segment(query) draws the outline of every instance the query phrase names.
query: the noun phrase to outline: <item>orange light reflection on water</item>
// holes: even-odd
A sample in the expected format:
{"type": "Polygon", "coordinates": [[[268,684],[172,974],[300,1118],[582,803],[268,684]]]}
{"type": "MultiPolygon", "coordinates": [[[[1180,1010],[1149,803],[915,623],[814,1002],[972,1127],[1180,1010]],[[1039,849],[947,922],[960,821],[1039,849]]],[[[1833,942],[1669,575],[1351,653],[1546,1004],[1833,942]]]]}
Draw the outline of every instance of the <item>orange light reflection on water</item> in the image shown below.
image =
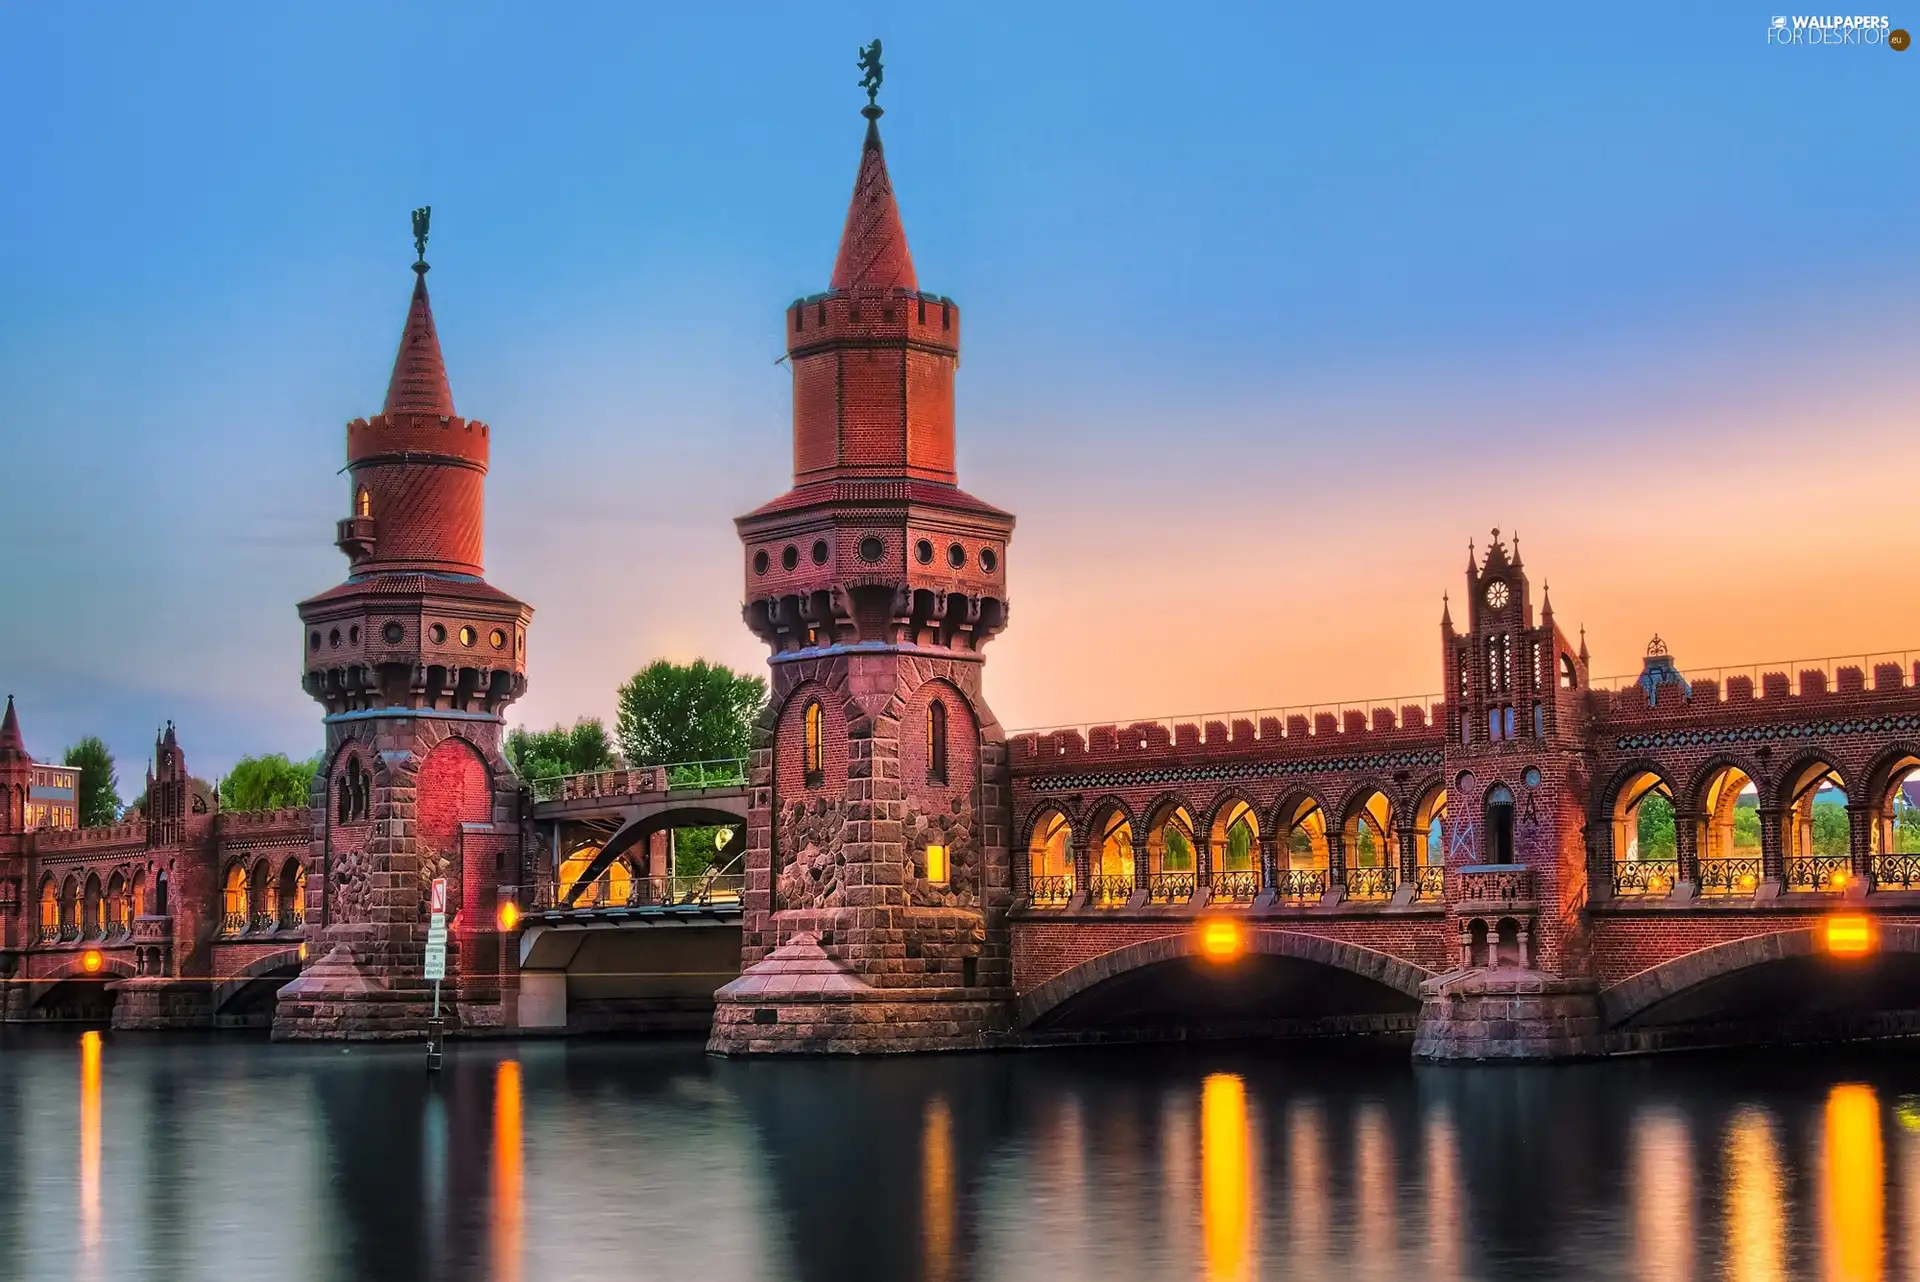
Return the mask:
{"type": "Polygon", "coordinates": [[[1204,1080],[1201,1099],[1202,1195],[1203,1238],[1208,1282],[1243,1282],[1254,1275],[1252,1241],[1251,1206],[1253,1201],[1249,1122],[1244,1080],[1236,1074],[1214,1073],[1204,1080]]]}
{"type": "Polygon", "coordinates": [[[1872,1086],[1852,1082],[1832,1087],[1825,1111],[1822,1182],[1825,1276],[1833,1282],[1880,1282],[1884,1275],[1884,1160],[1879,1103],[1872,1086]]]}
{"type": "Polygon", "coordinates": [[[1693,1276],[1692,1190],[1694,1157],[1685,1121],[1677,1115],[1652,1111],[1636,1117],[1633,1137],[1635,1209],[1635,1247],[1639,1276],[1680,1282],[1693,1276]]]}
{"type": "Polygon", "coordinates": [[[99,1031],[88,1030],[80,1038],[79,1183],[80,1236],[83,1276],[94,1277],[99,1275],[101,1234],[102,1051],[102,1040],[99,1031]]]}
{"type": "Polygon", "coordinates": [[[494,1104],[492,1252],[494,1277],[502,1282],[519,1282],[522,1276],[524,1225],[523,1188],[523,1113],[521,1067],[516,1060],[507,1059],[497,1065],[494,1104]]]}
{"type": "Polygon", "coordinates": [[[924,1259],[923,1277],[929,1282],[945,1282],[951,1276],[954,1226],[953,1154],[951,1113],[944,1098],[934,1097],[927,1102],[923,1118],[923,1155],[922,1208],[924,1259]]]}
{"type": "Polygon", "coordinates": [[[1784,1195],[1780,1150],[1767,1114],[1749,1107],[1735,1116],[1728,1130],[1725,1145],[1726,1189],[1725,1193],[1726,1275],[1730,1282],[1782,1282],[1786,1277],[1786,1259],[1784,1195]]]}

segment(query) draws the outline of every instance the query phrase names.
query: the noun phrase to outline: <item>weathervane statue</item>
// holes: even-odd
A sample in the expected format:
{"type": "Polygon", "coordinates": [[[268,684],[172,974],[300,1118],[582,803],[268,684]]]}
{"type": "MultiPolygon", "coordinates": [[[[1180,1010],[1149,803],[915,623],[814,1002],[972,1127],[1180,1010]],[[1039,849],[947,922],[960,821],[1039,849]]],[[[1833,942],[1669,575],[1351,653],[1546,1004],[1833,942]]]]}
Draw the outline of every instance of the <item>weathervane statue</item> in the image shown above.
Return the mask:
{"type": "Polygon", "coordinates": [[[414,268],[417,273],[423,274],[429,269],[424,257],[429,230],[431,206],[426,206],[412,210],[412,226],[417,258],[414,268]]]}
{"type": "Polygon", "coordinates": [[[869,45],[859,49],[858,65],[863,73],[860,85],[868,93],[869,105],[862,112],[870,118],[876,117],[883,111],[877,105],[877,94],[883,81],[883,69],[881,61],[881,41],[877,38],[869,45]]]}

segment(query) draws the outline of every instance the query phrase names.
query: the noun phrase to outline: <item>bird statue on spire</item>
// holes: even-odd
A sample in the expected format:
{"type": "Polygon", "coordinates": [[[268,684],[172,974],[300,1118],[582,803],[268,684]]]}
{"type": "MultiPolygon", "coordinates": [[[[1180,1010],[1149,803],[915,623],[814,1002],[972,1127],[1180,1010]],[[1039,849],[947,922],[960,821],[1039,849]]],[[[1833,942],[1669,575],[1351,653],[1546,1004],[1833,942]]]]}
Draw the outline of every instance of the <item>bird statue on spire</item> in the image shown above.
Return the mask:
{"type": "Polygon", "coordinates": [[[412,211],[412,226],[417,258],[414,268],[415,272],[423,275],[429,268],[424,257],[429,231],[431,206],[423,206],[412,211]]]}
{"type": "Polygon", "coordinates": [[[877,95],[883,80],[883,67],[881,61],[882,42],[876,37],[870,44],[859,49],[858,65],[863,74],[859,84],[868,94],[869,104],[862,112],[872,118],[883,110],[877,107],[877,95]]]}

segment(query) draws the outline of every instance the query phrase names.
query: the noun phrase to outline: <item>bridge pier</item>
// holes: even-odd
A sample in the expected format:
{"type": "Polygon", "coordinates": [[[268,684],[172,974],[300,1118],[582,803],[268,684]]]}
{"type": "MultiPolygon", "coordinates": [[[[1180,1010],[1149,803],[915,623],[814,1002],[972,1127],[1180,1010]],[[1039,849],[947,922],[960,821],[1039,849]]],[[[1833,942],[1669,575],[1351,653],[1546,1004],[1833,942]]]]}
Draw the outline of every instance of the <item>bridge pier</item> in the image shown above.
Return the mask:
{"type": "Polygon", "coordinates": [[[1498,968],[1463,971],[1438,976],[1421,984],[1421,1007],[1413,1051],[1414,1059],[1432,1062],[1465,1061],[1535,1062],[1599,1057],[1608,1053],[1597,980],[1562,977],[1534,970],[1498,968]]]}
{"type": "Polygon", "coordinates": [[[565,1031],[568,1019],[567,976],[565,970],[524,970],[519,973],[519,990],[517,1008],[518,1027],[524,1031],[565,1031]]]}

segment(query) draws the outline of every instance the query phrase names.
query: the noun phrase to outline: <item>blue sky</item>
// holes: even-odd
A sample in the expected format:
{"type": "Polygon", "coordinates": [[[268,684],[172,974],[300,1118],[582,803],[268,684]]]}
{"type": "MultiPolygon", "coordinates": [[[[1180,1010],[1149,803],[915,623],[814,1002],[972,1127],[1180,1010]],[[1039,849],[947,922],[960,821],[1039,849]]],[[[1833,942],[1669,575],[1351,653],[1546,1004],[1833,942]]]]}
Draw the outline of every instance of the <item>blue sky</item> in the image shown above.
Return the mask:
{"type": "Polygon", "coordinates": [[[825,285],[858,153],[856,45],[885,39],[884,136],[923,288],[954,295],[967,314],[960,410],[962,483],[1022,518],[1011,556],[1014,624],[993,651],[989,691],[1009,725],[1420,691],[1435,684],[1433,622],[1472,537],[1517,524],[1561,611],[1589,624],[1599,661],[1627,667],[1656,626],[1687,660],[1720,663],[1920,644],[1920,605],[1877,587],[1910,504],[1888,460],[1911,454],[1920,182],[1908,143],[1920,103],[1920,52],[1769,48],[1762,8],[1104,6],[467,6],[13,5],[0,12],[0,615],[0,670],[38,754],[99,731],[135,777],[155,722],[175,718],[196,771],[217,774],[244,752],[317,747],[317,710],[300,692],[296,599],[337,581],[343,421],[378,409],[410,286],[408,210],[433,204],[432,288],[457,406],[495,426],[488,537],[489,578],[536,605],[528,721],[609,713],[613,684],[655,654],[760,662],[739,617],[739,556],[729,519],[786,487],[789,455],[781,305],[825,285]]]}

